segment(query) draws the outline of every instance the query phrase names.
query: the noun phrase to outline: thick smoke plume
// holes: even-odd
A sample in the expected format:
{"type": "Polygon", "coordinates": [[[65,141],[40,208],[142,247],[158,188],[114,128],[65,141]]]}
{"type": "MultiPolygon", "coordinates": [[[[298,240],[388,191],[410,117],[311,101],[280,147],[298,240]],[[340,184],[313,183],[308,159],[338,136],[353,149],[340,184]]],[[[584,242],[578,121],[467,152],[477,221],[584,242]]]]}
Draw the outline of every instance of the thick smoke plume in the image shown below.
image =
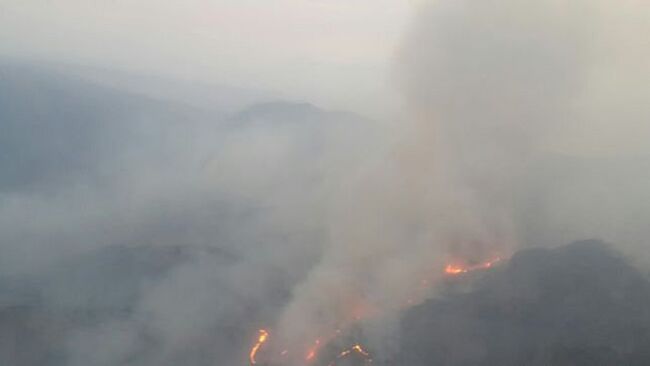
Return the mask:
{"type": "MultiPolygon", "coordinates": [[[[517,216],[519,208],[528,204],[533,166],[555,142],[555,137],[594,114],[599,102],[592,97],[595,81],[594,68],[603,67],[602,55],[625,25],[620,22],[622,12],[606,13],[615,5],[608,2],[586,2],[544,1],[531,3],[503,0],[496,1],[437,1],[423,6],[400,52],[396,73],[410,112],[394,125],[395,143],[384,155],[372,158],[338,193],[330,220],[328,240],[321,260],[294,291],[292,301],[286,309],[280,327],[293,342],[316,338],[356,318],[401,308],[406,298],[412,297],[420,280],[453,257],[477,262],[497,255],[508,256],[518,247],[554,244],[537,242],[530,234],[538,225],[517,216]]],[[[611,63],[606,66],[610,72],[623,72],[622,64],[611,63]]],[[[569,226],[584,218],[576,217],[563,224],[569,226]]]]}

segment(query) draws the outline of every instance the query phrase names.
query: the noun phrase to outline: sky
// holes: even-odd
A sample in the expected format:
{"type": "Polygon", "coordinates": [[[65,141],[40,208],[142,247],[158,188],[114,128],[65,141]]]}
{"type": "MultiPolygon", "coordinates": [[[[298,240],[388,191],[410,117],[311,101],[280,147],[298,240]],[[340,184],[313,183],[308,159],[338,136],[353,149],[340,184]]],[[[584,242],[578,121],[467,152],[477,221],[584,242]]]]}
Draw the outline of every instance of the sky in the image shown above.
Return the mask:
{"type": "Polygon", "coordinates": [[[169,1],[165,0],[106,0],[96,1],[70,0],[44,1],[0,0],[0,53],[14,56],[124,69],[278,92],[290,99],[304,99],[327,108],[355,110],[378,116],[380,108],[395,99],[391,86],[390,71],[393,56],[413,8],[413,2],[401,0],[208,0],[169,1]]]}
{"type": "MultiPolygon", "coordinates": [[[[104,0],[94,1],[72,0],[0,0],[0,54],[14,57],[117,69],[271,92],[289,100],[306,101],[328,109],[349,110],[377,119],[403,119],[403,94],[396,87],[396,57],[423,0],[200,0],[177,1],[163,0],[104,0]]],[[[645,142],[650,138],[650,124],[643,122],[647,98],[640,97],[633,101],[637,108],[627,110],[624,123],[615,123],[622,105],[630,101],[630,95],[643,96],[642,90],[649,80],[647,43],[644,39],[649,27],[643,1],[624,2],[601,1],[594,5],[601,28],[591,36],[602,44],[594,58],[601,63],[586,66],[591,74],[587,104],[599,99],[599,105],[583,120],[577,119],[565,127],[563,136],[554,139],[549,149],[579,155],[648,154],[650,150],[645,142]],[[616,70],[637,70],[632,77],[616,70]]],[[[576,23],[584,21],[589,14],[574,18],[576,23]]],[[[535,13],[531,7],[523,12],[535,13]]]]}

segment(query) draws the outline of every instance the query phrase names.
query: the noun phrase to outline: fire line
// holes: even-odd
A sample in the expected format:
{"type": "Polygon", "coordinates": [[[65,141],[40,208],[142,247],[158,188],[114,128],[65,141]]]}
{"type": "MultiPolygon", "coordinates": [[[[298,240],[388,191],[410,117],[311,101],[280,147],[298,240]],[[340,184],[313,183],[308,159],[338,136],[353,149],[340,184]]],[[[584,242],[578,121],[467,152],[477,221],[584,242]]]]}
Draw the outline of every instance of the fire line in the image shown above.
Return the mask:
{"type": "MultiPolygon", "coordinates": [[[[445,275],[455,276],[478,270],[488,269],[494,266],[497,262],[501,261],[501,257],[497,257],[492,260],[472,265],[466,265],[455,263],[448,264],[444,269],[445,275]]],[[[369,353],[358,344],[356,344],[351,347],[343,350],[327,366],[335,366],[340,360],[353,354],[357,354],[365,360],[365,364],[371,363],[372,359],[369,353]]],[[[257,365],[257,355],[261,348],[268,340],[270,336],[269,332],[265,329],[260,329],[257,339],[250,351],[249,358],[251,365],[257,365]]],[[[318,338],[307,351],[304,360],[309,363],[316,361],[319,350],[324,343],[318,338]]],[[[289,351],[286,349],[279,353],[283,357],[288,355],[289,351]]],[[[341,334],[341,329],[336,329],[336,333],[332,338],[336,337],[341,334]]],[[[422,280],[420,284],[428,285],[428,280],[422,280]]],[[[409,299],[407,304],[412,305],[413,300],[409,299]]]]}
{"type": "Polygon", "coordinates": [[[260,329],[259,331],[259,335],[257,341],[252,348],[249,355],[250,362],[253,366],[257,363],[256,358],[257,353],[262,345],[268,340],[269,335],[268,331],[264,329],[260,329]]]}
{"type": "Polygon", "coordinates": [[[329,362],[328,366],[335,366],[337,362],[337,361],[348,356],[354,352],[362,356],[365,360],[365,364],[372,362],[372,359],[370,358],[370,354],[365,350],[358,344],[356,344],[350,348],[343,351],[330,363],[329,362]]]}
{"type": "Polygon", "coordinates": [[[488,269],[501,260],[502,258],[498,257],[493,260],[469,266],[465,266],[456,264],[448,264],[445,268],[445,273],[449,275],[457,275],[470,272],[475,270],[488,269]]]}

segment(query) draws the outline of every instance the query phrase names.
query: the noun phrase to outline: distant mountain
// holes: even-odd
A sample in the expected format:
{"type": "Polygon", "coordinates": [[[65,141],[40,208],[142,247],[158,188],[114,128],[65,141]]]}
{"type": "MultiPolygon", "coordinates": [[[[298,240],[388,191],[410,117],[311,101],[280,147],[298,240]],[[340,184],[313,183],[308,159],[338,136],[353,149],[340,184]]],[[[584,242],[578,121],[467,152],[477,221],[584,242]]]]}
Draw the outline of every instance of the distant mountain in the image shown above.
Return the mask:
{"type": "Polygon", "coordinates": [[[362,118],[349,113],[326,111],[306,103],[280,102],[255,103],[259,98],[238,97],[227,88],[221,93],[214,93],[199,84],[191,93],[196,96],[210,94],[214,101],[221,100],[229,106],[223,109],[215,103],[191,102],[192,96],[183,93],[193,83],[188,83],[185,88],[178,87],[172,82],[150,77],[140,77],[118,72],[66,68],[59,65],[22,64],[0,60],[0,175],[0,192],[27,191],[69,184],[82,178],[102,181],[102,175],[111,174],[110,169],[123,169],[123,160],[148,154],[152,156],[179,155],[179,151],[199,151],[203,148],[214,150],[226,134],[239,130],[259,127],[270,128],[290,127],[283,133],[321,135],[325,128],[337,124],[357,124],[362,118]]]}
{"type": "Polygon", "coordinates": [[[231,114],[249,105],[282,98],[277,92],[251,89],[222,84],[209,83],[199,80],[187,80],[179,78],[166,77],[140,72],[51,62],[38,62],[22,60],[14,60],[13,64],[29,65],[32,69],[38,69],[51,74],[73,76],[86,82],[117,90],[121,90],[133,94],[146,95],[157,100],[179,103],[204,110],[208,110],[212,114],[231,114]]]}
{"type": "Polygon", "coordinates": [[[308,103],[301,103],[282,101],[259,103],[248,106],[230,117],[230,120],[236,122],[253,123],[261,121],[267,121],[275,123],[310,123],[335,122],[368,121],[360,116],[347,112],[339,112],[327,111],[308,103]]]}
{"type": "MultiPolygon", "coordinates": [[[[276,318],[289,298],[289,290],[318,253],[306,245],[303,268],[277,268],[261,258],[287,245],[295,245],[294,256],[302,249],[290,241],[319,240],[322,233],[316,223],[302,228],[298,239],[269,225],[269,207],[286,204],[287,199],[309,202],[322,177],[324,156],[347,134],[330,132],[363,128],[363,119],[351,114],[327,111],[305,103],[261,102],[222,111],[217,104],[199,102],[183,90],[202,91],[203,85],[176,88],[176,83],[145,78],[102,77],[82,69],[44,67],[40,65],[0,62],[0,225],[3,229],[0,239],[0,365],[193,365],[235,364],[246,357],[240,353],[248,347],[251,334],[263,323],[276,318]]],[[[235,101],[224,100],[230,109],[235,101]]],[[[204,99],[219,98],[218,92],[204,99]]],[[[239,103],[246,100],[233,94],[239,103]]]]}
{"type": "Polygon", "coordinates": [[[136,143],[143,147],[147,141],[163,141],[168,130],[183,124],[186,130],[207,117],[201,111],[181,104],[164,101],[86,81],[73,74],[66,74],[41,69],[32,65],[0,63],[0,145],[0,191],[28,190],[47,185],[70,183],[80,176],[99,172],[108,157],[119,156],[136,143]]]}
{"type": "MultiPolygon", "coordinates": [[[[249,344],[248,332],[262,319],[274,318],[288,298],[286,272],[263,263],[244,262],[240,252],[253,251],[260,240],[255,218],[260,213],[218,187],[203,169],[205,161],[218,154],[224,140],[242,129],[214,108],[203,109],[179,100],[168,99],[86,78],[72,70],[53,70],[35,65],[0,62],[0,225],[2,229],[0,289],[0,365],[161,365],[165,364],[212,365],[219,359],[240,358],[238,351],[249,344]],[[162,361],[160,349],[170,350],[162,361]],[[247,274],[252,267],[259,277],[247,274]]],[[[266,244],[278,239],[269,234],[263,238],[266,244]]]]}

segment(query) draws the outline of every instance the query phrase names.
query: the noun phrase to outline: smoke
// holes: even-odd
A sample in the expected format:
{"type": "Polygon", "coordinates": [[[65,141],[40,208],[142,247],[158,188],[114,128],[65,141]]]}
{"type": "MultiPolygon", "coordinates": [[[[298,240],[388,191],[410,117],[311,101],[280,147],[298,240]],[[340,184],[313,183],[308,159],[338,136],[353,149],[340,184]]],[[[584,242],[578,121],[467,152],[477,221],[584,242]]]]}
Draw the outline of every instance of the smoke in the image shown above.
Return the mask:
{"type": "Polygon", "coordinates": [[[0,67],[0,123],[2,127],[0,190],[1,265],[0,292],[0,360],[8,364],[31,365],[45,359],[49,364],[152,365],[185,363],[194,365],[245,364],[251,333],[274,320],[290,298],[290,290],[323,255],[327,207],[342,179],[359,167],[362,153],[374,155],[383,137],[367,130],[373,123],[351,113],[327,112],[305,103],[261,103],[226,117],[172,100],[162,100],[86,81],[82,70],[5,62],[0,67]],[[365,145],[356,144],[362,134],[370,140],[365,145]]]}
{"type": "Polygon", "coordinates": [[[644,253],[648,235],[650,159],[614,156],[604,159],[585,153],[610,135],[602,126],[616,125],[620,140],[627,143],[649,116],[646,90],[648,46],[640,41],[647,30],[647,12],[642,2],[580,1],[542,1],[524,4],[513,0],[463,1],[442,0],[422,5],[397,55],[394,76],[407,108],[400,118],[384,123],[345,113],[323,111],[308,104],[262,103],[233,114],[193,107],[191,86],[183,83],[184,98],[170,97],[173,93],[138,94],[156,87],[102,86],[64,67],[57,72],[38,66],[1,65],[0,106],[0,182],[0,329],[0,359],[8,364],[133,365],[242,365],[247,363],[248,347],[260,328],[270,328],[269,354],[282,346],[300,354],[320,338],[326,344],[337,329],[362,328],[363,339],[378,361],[399,353],[399,312],[436,294],[444,266],[453,259],[473,263],[511,254],[521,247],[557,245],[587,237],[601,237],[620,246],[626,255],[644,253]]]}
{"type": "MultiPolygon", "coordinates": [[[[553,147],[561,146],[564,134],[570,134],[575,124],[586,123],[600,107],[592,89],[603,67],[610,72],[621,72],[620,79],[648,76],[646,70],[624,70],[622,61],[604,65],[603,52],[614,45],[615,37],[627,26],[620,19],[627,11],[608,12],[614,5],[606,1],[547,1],[528,3],[504,0],[492,1],[438,1],[423,5],[400,50],[396,75],[410,111],[392,126],[393,144],[382,156],[369,157],[357,174],[348,179],[337,194],[328,223],[329,235],[321,260],[293,292],[293,297],[278,326],[291,343],[307,342],[362,317],[384,316],[404,306],[405,299],[420,296],[419,301],[431,293],[416,294],[421,278],[436,279],[435,269],[451,258],[479,261],[499,255],[509,255],[518,248],[533,245],[555,245],[563,243],[552,233],[562,227],[571,227],[589,218],[588,212],[557,223],[552,216],[540,215],[535,223],[520,215],[522,206],[535,212],[533,204],[548,199],[532,189],[531,181],[537,178],[549,180],[535,184],[550,184],[554,177],[536,175],[535,168],[553,147]]],[[[554,207],[548,215],[568,209],[575,201],[544,202],[554,207]]],[[[625,118],[629,105],[611,105],[622,113],[613,118],[625,118]]],[[[628,59],[630,49],[620,50],[622,59],[628,59]]],[[[574,240],[582,238],[565,235],[561,240],[574,240]]],[[[629,3],[623,6],[628,11],[638,5],[629,3]]],[[[625,121],[624,126],[634,125],[635,119],[625,121]]],[[[604,232],[587,224],[595,232],[604,232]]]]}
{"type": "Polygon", "coordinates": [[[589,66],[590,35],[595,26],[590,19],[593,7],[578,3],[543,2],[527,5],[509,1],[475,2],[439,2],[423,9],[404,48],[400,75],[404,79],[403,88],[415,112],[416,133],[437,144],[435,160],[439,168],[435,173],[444,180],[441,195],[458,204],[462,216],[451,219],[462,237],[460,241],[480,241],[511,248],[519,242],[513,216],[514,199],[522,178],[546,137],[558,131],[558,127],[570,120],[574,101],[586,78],[585,71],[589,66]]]}

